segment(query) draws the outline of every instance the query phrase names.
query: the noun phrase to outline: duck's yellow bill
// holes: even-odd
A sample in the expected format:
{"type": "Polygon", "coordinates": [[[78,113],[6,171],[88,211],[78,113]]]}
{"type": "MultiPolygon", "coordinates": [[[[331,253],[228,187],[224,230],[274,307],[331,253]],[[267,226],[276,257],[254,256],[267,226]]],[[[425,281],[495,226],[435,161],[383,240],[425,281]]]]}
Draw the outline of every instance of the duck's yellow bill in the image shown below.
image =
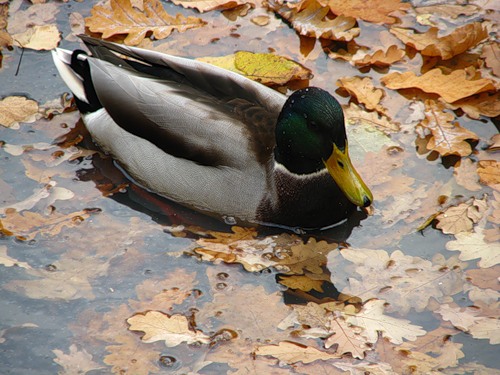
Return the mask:
{"type": "Polygon", "coordinates": [[[349,156],[347,142],[344,151],[342,151],[333,143],[333,151],[330,157],[324,162],[330,174],[341,190],[352,203],[360,207],[366,207],[370,206],[373,200],[372,193],[363,181],[353,166],[349,156]]]}

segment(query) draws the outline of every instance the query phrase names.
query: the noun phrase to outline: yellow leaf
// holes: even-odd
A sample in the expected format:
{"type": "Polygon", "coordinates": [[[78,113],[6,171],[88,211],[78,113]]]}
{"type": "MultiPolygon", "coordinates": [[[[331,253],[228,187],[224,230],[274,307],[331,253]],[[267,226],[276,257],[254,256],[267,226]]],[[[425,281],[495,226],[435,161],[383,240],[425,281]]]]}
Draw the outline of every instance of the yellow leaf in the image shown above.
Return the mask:
{"type": "Polygon", "coordinates": [[[38,102],[19,96],[9,96],[0,101],[0,125],[13,128],[18,130],[20,122],[29,123],[36,121],[36,115],[38,112],[38,102]]]}
{"type": "Polygon", "coordinates": [[[158,341],[164,341],[167,347],[177,346],[183,342],[190,344],[198,342],[206,344],[210,342],[210,337],[199,331],[194,331],[189,328],[188,320],[185,316],[176,314],[169,316],[159,311],[150,311],[144,314],[137,314],[127,319],[127,321],[130,325],[129,330],[138,331],[142,331],[145,333],[141,340],[147,343],[158,341]]]}
{"type": "Polygon", "coordinates": [[[53,24],[38,26],[34,26],[31,28],[20,34],[15,34],[12,36],[15,44],[21,47],[36,50],[50,50],[56,48],[61,38],[57,25],[53,24]]]}
{"type": "Polygon", "coordinates": [[[126,34],[127,36],[123,42],[128,45],[138,45],[150,32],[157,40],[166,38],[175,30],[182,32],[192,28],[201,27],[207,23],[198,18],[190,16],[186,17],[179,14],[175,17],[169,15],[164,9],[159,0],[144,0],[144,13],[131,5],[130,0],[110,0],[110,8],[99,5],[95,5],[91,11],[91,16],[85,19],[85,23],[89,30],[96,33],[103,33],[102,37],[105,39],[115,35],[126,34]]]}
{"type": "Polygon", "coordinates": [[[445,60],[450,59],[454,56],[464,52],[475,46],[488,37],[488,31],[481,23],[476,22],[458,28],[448,35],[441,37],[438,36],[439,29],[435,27],[430,28],[427,32],[420,34],[408,29],[396,28],[392,28],[390,31],[407,45],[412,47],[419,51],[422,55],[429,56],[438,56],[445,60]]]}
{"type": "Polygon", "coordinates": [[[327,361],[325,360],[340,358],[340,356],[315,349],[315,348],[292,342],[286,341],[280,343],[277,345],[273,345],[261,346],[256,349],[255,354],[261,356],[271,356],[288,364],[291,364],[301,362],[305,364],[320,360],[327,361]]]}
{"type": "Polygon", "coordinates": [[[396,22],[396,18],[389,16],[392,12],[408,10],[412,6],[408,3],[404,3],[399,0],[352,0],[348,1],[342,0],[328,0],[327,3],[333,13],[340,16],[340,15],[352,17],[356,19],[361,19],[368,22],[388,24],[392,24],[396,22]]]}
{"type": "Polygon", "coordinates": [[[428,150],[437,151],[441,156],[453,155],[468,156],[473,152],[470,144],[465,140],[478,140],[479,138],[476,134],[462,127],[457,123],[452,122],[455,118],[452,113],[444,111],[444,104],[430,100],[426,100],[425,104],[426,108],[425,115],[426,118],[417,125],[417,130],[421,129],[424,135],[430,133],[431,136],[426,146],[428,150]]]}
{"type": "Polygon", "coordinates": [[[446,102],[451,103],[478,93],[495,90],[495,87],[491,80],[480,78],[482,79],[471,80],[467,79],[465,70],[456,70],[448,75],[444,74],[438,67],[427,72],[421,76],[417,76],[412,72],[407,72],[403,73],[395,72],[382,77],[380,81],[390,89],[418,88],[427,93],[434,93],[442,97],[446,102]]]}

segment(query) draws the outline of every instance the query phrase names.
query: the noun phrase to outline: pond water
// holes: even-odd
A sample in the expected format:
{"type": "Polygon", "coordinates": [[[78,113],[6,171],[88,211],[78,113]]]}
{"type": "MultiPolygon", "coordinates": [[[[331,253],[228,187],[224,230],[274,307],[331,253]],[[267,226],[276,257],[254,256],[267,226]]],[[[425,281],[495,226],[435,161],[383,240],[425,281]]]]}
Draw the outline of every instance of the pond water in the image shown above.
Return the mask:
{"type": "MultiPolygon", "coordinates": [[[[376,195],[372,213],[358,212],[345,223],[325,231],[298,234],[279,228],[234,227],[191,211],[132,184],[90,138],[75,110],[10,128],[0,126],[0,204],[0,361],[3,374],[92,374],[119,373],[282,374],[401,373],[500,374],[500,366],[495,344],[499,344],[498,307],[498,265],[484,263],[500,254],[499,242],[475,240],[484,252],[468,259],[452,246],[461,236],[443,232],[433,225],[418,229],[430,216],[476,198],[481,209],[469,233],[491,233],[498,229],[498,191],[476,181],[472,188],[456,181],[456,158],[418,153],[415,127],[423,118],[423,95],[386,90],[388,110],[401,129],[388,135],[367,123],[348,125],[354,161],[376,195]],[[348,331],[349,350],[335,338],[348,331]],[[293,341],[280,355],[274,349],[293,341]],[[151,312],[159,312],[162,320],[153,320],[151,312]],[[304,348],[321,351],[314,354],[304,352],[304,348]],[[147,342],[147,335],[158,337],[147,342]]],[[[315,74],[310,83],[330,90],[347,106],[350,96],[336,90],[338,78],[357,75],[370,77],[377,83],[389,70],[358,69],[342,60],[329,58],[323,51],[329,44],[300,37],[282,20],[269,13],[270,25],[261,28],[248,19],[218,12],[198,13],[162,2],[168,12],[202,17],[208,24],[206,32],[173,33],[166,41],[154,43],[163,51],[190,57],[228,55],[238,50],[273,51],[306,65],[315,74]]],[[[0,80],[0,97],[23,95],[41,104],[59,98],[67,89],[57,74],[49,52],[15,49],[4,49],[0,80]]],[[[454,121],[478,135],[472,156],[462,158],[476,167],[478,160],[498,160],[498,153],[487,149],[498,130],[490,118],[476,120],[458,114],[454,121]]],[[[97,1],[75,2],[57,3],[56,23],[64,38],[71,34],[69,14],[76,11],[86,18],[97,1]]],[[[363,43],[379,33],[382,27],[361,23],[363,43]]],[[[400,71],[411,70],[423,61],[413,55],[395,67],[400,71]]],[[[82,48],[78,41],[62,39],[60,48],[82,48]]],[[[31,7],[30,1],[15,1],[19,13],[31,7]]]]}

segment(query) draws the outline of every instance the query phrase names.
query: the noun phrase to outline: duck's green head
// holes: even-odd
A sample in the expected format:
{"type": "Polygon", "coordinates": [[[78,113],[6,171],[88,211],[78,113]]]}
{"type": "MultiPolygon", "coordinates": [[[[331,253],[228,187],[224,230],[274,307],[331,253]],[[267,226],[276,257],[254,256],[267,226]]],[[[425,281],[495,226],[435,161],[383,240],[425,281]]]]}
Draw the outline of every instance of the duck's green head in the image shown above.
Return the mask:
{"type": "Polygon", "coordinates": [[[276,147],[275,152],[276,160],[282,164],[291,172],[302,175],[318,172],[326,168],[346,197],[354,204],[360,207],[368,207],[373,200],[372,194],[353,166],[348,153],[348,145],[345,128],[343,111],[337,100],[326,91],[319,88],[310,87],[295,92],[288,98],[278,118],[276,129],[276,147]]]}

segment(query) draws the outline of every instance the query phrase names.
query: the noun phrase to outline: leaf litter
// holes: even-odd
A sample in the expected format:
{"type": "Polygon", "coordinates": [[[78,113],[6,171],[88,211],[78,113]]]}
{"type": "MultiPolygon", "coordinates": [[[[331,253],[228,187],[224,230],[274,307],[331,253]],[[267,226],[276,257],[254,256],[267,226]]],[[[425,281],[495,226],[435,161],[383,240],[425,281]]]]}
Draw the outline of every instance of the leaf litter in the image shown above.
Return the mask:
{"type": "MultiPolygon", "coordinates": [[[[39,301],[84,301],[89,305],[77,313],[70,329],[78,346],[53,347],[54,361],[67,373],[100,371],[140,374],[158,373],[175,358],[180,372],[209,373],[212,365],[229,367],[228,373],[343,373],[494,373],[498,370],[466,360],[469,354],[455,338],[462,332],[492,345],[499,344],[498,310],[499,216],[498,141],[484,130],[485,117],[498,117],[498,43],[488,33],[495,30],[487,11],[491,4],[479,1],[472,5],[450,4],[425,7],[398,1],[347,2],[308,0],[289,2],[274,0],[267,3],[216,0],[212,2],[184,1],[173,2],[189,10],[172,17],[157,0],[112,0],[93,5],[89,16],[66,20],[78,34],[86,30],[108,39],[194,57],[223,56],[224,65],[273,87],[313,84],[329,88],[341,87],[351,143],[362,146],[354,154],[360,170],[377,197],[373,214],[353,235],[354,245],[326,236],[287,234],[263,235],[259,230],[235,227],[228,231],[207,230],[188,225],[164,228],[140,218],[119,220],[108,210],[92,210],[75,203],[81,200],[105,207],[107,200],[90,189],[76,190],[74,170],[65,171],[62,166],[98,156],[83,146],[81,135],[67,149],[52,142],[56,133],[43,126],[58,124],[73,105],[65,98],[41,106],[29,97],[4,96],[0,102],[0,122],[7,132],[0,149],[25,169],[25,180],[40,184],[29,197],[2,203],[1,232],[8,242],[14,238],[21,244],[54,242],[53,263],[39,266],[36,255],[28,255],[9,245],[0,247],[0,262],[7,273],[16,272],[2,287],[9,293],[39,301]],[[179,251],[161,249],[173,256],[162,259],[195,262],[193,258],[174,258],[183,252],[202,260],[207,273],[177,269],[161,274],[151,274],[131,288],[133,294],[110,302],[104,311],[92,304],[101,296],[100,282],[109,278],[121,283],[136,265],[142,266],[151,254],[144,251],[151,238],[163,235],[184,241],[179,251]],[[412,253],[402,240],[419,230],[447,235],[430,256],[412,253]],[[39,142],[9,139],[12,131],[22,135],[28,127],[53,137],[39,142]],[[431,314],[439,328],[429,331],[415,322],[413,312],[431,314]],[[447,181],[434,179],[438,157],[443,164],[449,163],[447,181]],[[358,231],[384,228],[367,241],[357,237],[358,231]],[[259,283],[266,275],[274,276],[279,286],[259,283]],[[465,294],[473,305],[466,307],[455,304],[465,294]],[[417,227],[427,216],[434,228],[417,227]],[[418,110],[412,115],[408,99],[418,110]],[[224,48],[222,41],[239,47],[224,48]],[[326,67],[317,58],[325,55],[326,67]],[[370,34],[378,39],[368,44],[370,34]],[[268,49],[260,47],[265,38],[268,49]],[[191,7],[205,14],[190,12],[191,7]]],[[[6,57],[12,45],[44,50],[59,44],[59,31],[54,22],[62,4],[46,2],[22,6],[20,0],[8,5],[0,1],[0,48],[6,57]],[[51,45],[39,45],[37,39],[47,40],[51,45]]],[[[123,188],[101,188],[105,196],[119,194],[123,188]]],[[[0,187],[12,182],[0,173],[0,187]]]]}

